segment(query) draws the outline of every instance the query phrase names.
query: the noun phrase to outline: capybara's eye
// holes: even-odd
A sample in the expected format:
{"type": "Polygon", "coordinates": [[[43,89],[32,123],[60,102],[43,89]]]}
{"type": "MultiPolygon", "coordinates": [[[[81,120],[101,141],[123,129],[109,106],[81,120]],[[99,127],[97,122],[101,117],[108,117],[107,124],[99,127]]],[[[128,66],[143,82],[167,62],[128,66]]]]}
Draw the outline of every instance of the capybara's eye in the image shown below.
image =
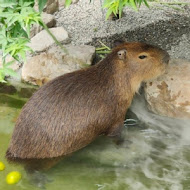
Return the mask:
{"type": "Polygon", "coordinates": [[[148,56],[144,55],[139,56],[140,59],[144,59],[148,56]]]}

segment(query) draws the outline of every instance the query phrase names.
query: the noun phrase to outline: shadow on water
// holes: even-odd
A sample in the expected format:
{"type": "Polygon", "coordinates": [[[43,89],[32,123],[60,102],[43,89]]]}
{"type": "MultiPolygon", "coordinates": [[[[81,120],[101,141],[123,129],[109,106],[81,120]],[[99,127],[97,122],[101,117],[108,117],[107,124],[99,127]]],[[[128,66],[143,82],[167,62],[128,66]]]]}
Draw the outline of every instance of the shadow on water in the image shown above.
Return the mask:
{"type": "MultiPolygon", "coordinates": [[[[157,116],[147,111],[142,96],[137,96],[133,102],[131,109],[126,116],[129,118],[139,119],[137,126],[131,126],[124,128],[123,133],[125,137],[125,142],[121,145],[117,146],[107,137],[101,136],[94,142],[85,148],[67,157],[47,172],[44,174],[53,182],[46,184],[46,190],[60,190],[64,189],[71,190],[143,190],[186,190],[190,189],[190,137],[189,139],[190,130],[189,121],[177,120],[171,119],[164,117],[157,116]]],[[[9,95],[0,95],[0,161],[4,162],[6,166],[5,170],[0,172],[0,189],[13,190],[33,190],[38,188],[30,184],[27,176],[22,166],[14,165],[7,163],[4,157],[16,119],[22,107],[26,100],[19,99],[17,95],[9,95]],[[22,180],[17,184],[13,186],[7,185],[5,181],[6,176],[9,172],[16,170],[22,172],[22,180]]]]}

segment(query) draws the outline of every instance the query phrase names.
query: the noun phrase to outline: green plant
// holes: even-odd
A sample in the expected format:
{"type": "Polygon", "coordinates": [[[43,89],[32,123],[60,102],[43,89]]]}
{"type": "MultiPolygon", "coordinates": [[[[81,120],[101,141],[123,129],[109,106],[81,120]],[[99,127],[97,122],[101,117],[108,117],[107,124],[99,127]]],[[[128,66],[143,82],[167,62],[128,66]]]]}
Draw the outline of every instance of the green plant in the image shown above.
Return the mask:
{"type": "Polygon", "coordinates": [[[47,0],[38,0],[39,12],[36,12],[33,7],[36,0],[5,0],[2,2],[0,2],[0,48],[2,56],[2,65],[0,69],[0,82],[6,82],[4,79],[7,74],[12,76],[16,74],[10,67],[14,61],[8,62],[7,59],[10,56],[19,62],[22,62],[26,60],[26,52],[33,50],[27,45],[30,40],[30,29],[33,24],[38,24],[42,26],[52,37],[57,44],[62,47],[62,49],[66,52],[64,48],[57,40],[54,35],[50,32],[48,28],[43,22],[40,15],[47,0]]]}
{"type": "Polygon", "coordinates": [[[10,68],[9,68],[14,61],[8,62],[6,62],[8,56],[12,57],[16,60],[20,62],[20,60],[23,61],[26,59],[26,52],[28,51],[32,51],[30,47],[26,46],[29,42],[30,29],[31,25],[35,23],[39,23],[41,20],[40,13],[36,12],[33,8],[34,3],[35,2],[27,0],[29,1],[19,0],[20,1],[12,0],[7,1],[5,0],[4,1],[0,3],[0,39],[1,45],[0,43],[0,48],[2,52],[2,67],[0,70],[0,82],[5,82],[4,78],[6,74],[7,75],[15,75],[15,72],[10,68]]]}
{"type": "Polygon", "coordinates": [[[105,55],[111,52],[111,48],[110,48],[102,42],[100,41],[98,42],[102,45],[100,46],[102,47],[96,48],[96,52],[102,59],[105,58],[105,55]]]}
{"type": "Polygon", "coordinates": [[[107,11],[106,18],[107,20],[112,13],[116,16],[119,14],[119,18],[121,18],[122,12],[124,7],[127,6],[132,8],[136,11],[138,11],[138,9],[141,5],[143,2],[148,8],[149,6],[147,2],[147,0],[104,0],[103,7],[103,8],[107,8],[108,9],[107,11]]]}
{"type": "Polygon", "coordinates": [[[132,8],[133,10],[138,11],[138,10],[142,4],[145,4],[148,8],[150,7],[148,2],[154,2],[154,3],[170,7],[170,8],[179,9],[178,7],[175,7],[175,5],[181,6],[188,5],[190,4],[188,1],[188,3],[180,2],[175,2],[177,1],[171,2],[166,2],[159,0],[104,0],[103,7],[107,9],[106,19],[108,19],[111,14],[114,14],[115,16],[119,15],[119,18],[121,18],[122,12],[124,7],[127,6],[132,8]]]}
{"type": "Polygon", "coordinates": [[[37,23],[41,20],[40,13],[35,12],[33,8],[32,9],[33,3],[32,1],[25,1],[21,0],[17,1],[16,0],[14,1],[4,1],[0,3],[0,39],[1,45],[0,43],[0,48],[2,51],[2,67],[0,70],[0,82],[5,82],[4,78],[6,74],[11,75],[15,75],[14,71],[10,68],[9,68],[13,62],[13,61],[7,63],[6,60],[9,55],[18,61],[23,60],[25,60],[27,50],[28,51],[32,51],[30,47],[27,46],[27,43],[29,43],[30,28],[32,24],[37,23]]]}
{"type": "Polygon", "coordinates": [[[72,2],[72,0],[65,0],[65,7],[68,7],[72,2]]]}

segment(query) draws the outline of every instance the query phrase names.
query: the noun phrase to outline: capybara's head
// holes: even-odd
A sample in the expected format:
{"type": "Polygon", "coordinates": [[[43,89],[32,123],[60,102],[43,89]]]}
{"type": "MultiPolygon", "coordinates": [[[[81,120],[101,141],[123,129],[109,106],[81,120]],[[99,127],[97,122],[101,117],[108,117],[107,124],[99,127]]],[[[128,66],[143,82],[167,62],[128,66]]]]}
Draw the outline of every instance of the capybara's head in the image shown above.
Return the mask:
{"type": "Polygon", "coordinates": [[[117,58],[117,59],[119,63],[127,66],[131,73],[132,74],[138,77],[142,77],[141,78],[142,81],[146,81],[150,79],[155,78],[165,72],[165,68],[169,61],[169,54],[165,51],[160,48],[150,45],[144,43],[136,42],[131,42],[127,43],[123,43],[114,48],[112,52],[115,58],[117,58]]]}

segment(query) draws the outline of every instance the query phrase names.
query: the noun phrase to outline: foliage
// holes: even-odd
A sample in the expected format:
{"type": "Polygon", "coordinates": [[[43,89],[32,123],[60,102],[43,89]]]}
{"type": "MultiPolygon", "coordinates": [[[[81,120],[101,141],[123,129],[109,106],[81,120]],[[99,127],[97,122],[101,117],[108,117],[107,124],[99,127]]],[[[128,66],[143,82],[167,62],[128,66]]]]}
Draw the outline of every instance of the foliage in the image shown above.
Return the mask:
{"type": "MultiPolygon", "coordinates": [[[[0,66],[0,82],[5,82],[4,78],[7,75],[15,75],[15,73],[10,67],[14,61],[8,61],[8,56],[12,57],[16,60],[20,62],[25,61],[26,57],[26,51],[32,51],[28,44],[30,40],[30,29],[33,24],[40,24],[52,37],[55,41],[57,45],[61,46],[63,51],[67,52],[65,48],[59,43],[43,22],[40,15],[47,1],[48,0],[38,0],[39,12],[36,12],[33,7],[35,3],[35,0],[0,0],[0,56],[2,53],[2,66],[0,66]]],[[[103,7],[108,9],[106,17],[106,20],[112,13],[116,15],[119,14],[120,18],[124,7],[128,6],[132,8],[137,11],[143,2],[148,8],[149,6],[147,1],[152,1],[160,3],[160,0],[104,0],[103,7]]],[[[107,52],[108,54],[111,49],[101,42],[102,47],[96,49],[97,53],[103,57],[107,52]]],[[[65,0],[65,6],[68,7],[72,2],[72,0],[65,0]]],[[[89,0],[90,2],[93,0],[89,0]]]]}
{"type": "Polygon", "coordinates": [[[111,52],[111,48],[110,48],[102,42],[100,41],[98,42],[102,45],[100,46],[102,47],[96,48],[96,53],[99,54],[99,55],[102,59],[105,58],[105,55],[111,52]]]}
{"type": "Polygon", "coordinates": [[[38,0],[38,4],[39,12],[41,13],[44,7],[47,2],[47,0],[38,0]]]}
{"type": "Polygon", "coordinates": [[[34,4],[34,0],[4,0],[4,1],[0,3],[0,48],[2,52],[2,68],[0,68],[0,82],[5,82],[4,79],[5,75],[15,75],[15,72],[10,68],[11,64],[15,61],[7,62],[6,61],[8,56],[12,57],[16,60],[20,62],[25,61],[26,57],[26,52],[28,51],[32,51],[30,47],[28,47],[30,33],[30,29],[32,25],[33,24],[42,22],[41,20],[40,13],[36,12],[33,8],[34,4]]]}
{"type": "Polygon", "coordinates": [[[121,15],[124,7],[127,6],[132,8],[136,11],[138,11],[138,9],[141,5],[143,2],[148,8],[149,6],[147,2],[147,0],[104,0],[103,7],[103,8],[107,8],[108,10],[106,15],[106,19],[110,18],[108,17],[113,13],[116,17],[118,13],[119,14],[119,18],[121,18],[121,15]]]}
{"type": "Polygon", "coordinates": [[[68,7],[72,2],[72,0],[65,0],[65,7],[68,7]]]}
{"type": "Polygon", "coordinates": [[[119,18],[121,18],[123,9],[126,6],[130,7],[136,11],[138,11],[138,10],[142,4],[145,4],[149,9],[149,3],[147,2],[155,2],[157,4],[163,5],[177,10],[181,10],[177,7],[175,7],[175,5],[182,6],[188,5],[190,4],[189,2],[187,3],[172,1],[174,2],[165,2],[158,0],[104,0],[103,7],[107,9],[106,19],[108,19],[111,14],[114,14],[115,16],[119,15],[119,18]]]}

